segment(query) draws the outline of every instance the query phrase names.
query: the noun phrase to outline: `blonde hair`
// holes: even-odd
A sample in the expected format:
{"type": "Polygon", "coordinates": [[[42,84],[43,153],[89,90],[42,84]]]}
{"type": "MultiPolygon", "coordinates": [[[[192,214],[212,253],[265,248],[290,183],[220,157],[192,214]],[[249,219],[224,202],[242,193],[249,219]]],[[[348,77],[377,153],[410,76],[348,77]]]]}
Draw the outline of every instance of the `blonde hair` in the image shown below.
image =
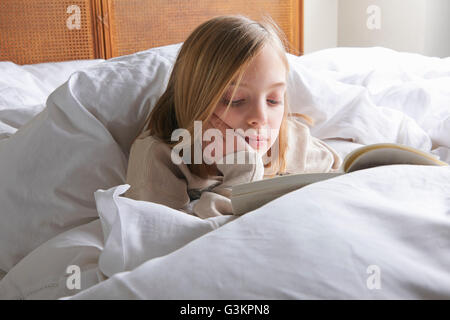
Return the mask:
{"type": "MultiPolygon", "coordinates": [[[[179,52],[165,91],[159,99],[146,120],[143,131],[150,130],[149,134],[157,137],[173,148],[180,141],[171,141],[172,132],[179,127],[189,130],[192,138],[194,130],[194,121],[201,121],[206,123],[232,81],[236,79],[236,86],[226,110],[228,109],[246,68],[265,44],[271,44],[278,52],[286,68],[286,76],[289,72],[289,66],[286,54],[286,39],[283,33],[272,19],[265,15],[259,23],[241,15],[226,15],[215,17],[199,25],[189,36],[183,44],[179,52]]],[[[278,156],[266,165],[270,175],[285,173],[286,169],[285,157],[288,144],[287,137],[287,120],[289,108],[285,93],[285,107],[279,134],[279,149],[278,156]]],[[[214,172],[212,166],[204,163],[200,164],[191,163],[187,165],[191,171],[204,179],[214,172]]],[[[312,119],[305,115],[298,114],[291,115],[301,117],[312,125],[312,119]]]]}

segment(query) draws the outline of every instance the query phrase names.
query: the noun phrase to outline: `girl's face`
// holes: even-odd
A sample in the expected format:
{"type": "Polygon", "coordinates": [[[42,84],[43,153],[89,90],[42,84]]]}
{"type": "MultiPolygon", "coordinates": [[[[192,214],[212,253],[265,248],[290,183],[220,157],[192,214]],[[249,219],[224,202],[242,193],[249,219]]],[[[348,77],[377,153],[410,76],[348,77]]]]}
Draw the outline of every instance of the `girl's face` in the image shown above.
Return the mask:
{"type": "Polygon", "coordinates": [[[284,112],[284,97],[286,89],[286,69],[276,50],[269,45],[263,47],[261,52],[251,62],[248,68],[245,72],[227,113],[225,111],[235,86],[231,85],[226,91],[214,112],[218,117],[230,127],[234,129],[241,129],[245,131],[249,129],[254,129],[254,135],[246,138],[251,147],[261,154],[267,152],[273,144],[278,136],[284,112]]]}

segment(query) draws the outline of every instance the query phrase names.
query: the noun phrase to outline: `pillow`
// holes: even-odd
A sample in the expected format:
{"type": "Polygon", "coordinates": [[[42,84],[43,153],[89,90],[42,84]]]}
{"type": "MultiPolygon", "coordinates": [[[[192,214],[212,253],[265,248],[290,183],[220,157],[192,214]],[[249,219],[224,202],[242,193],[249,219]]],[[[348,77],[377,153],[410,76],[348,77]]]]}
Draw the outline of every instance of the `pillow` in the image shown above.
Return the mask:
{"type": "Polygon", "coordinates": [[[0,80],[0,139],[11,136],[16,130],[38,113],[45,107],[45,102],[49,94],[56,88],[65,82],[72,73],[83,68],[97,64],[105,60],[102,59],[96,59],[94,60],[79,60],[60,62],[45,63],[26,65],[18,65],[8,61],[0,62],[0,73],[2,76],[0,80]]]}
{"type": "Polygon", "coordinates": [[[2,181],[0,188],[0,269],[7,271],[31,251],[47,240],[66,230],[88,222],[98,217],[93,193],[100,188],[108,188],[125,183],[128,152],[149,111],[166,87],[172,66],[181,44],[174,44],[108,60],[72,74],[69,79],[48,97],[46,108],[9,138],[1,140],[0,149],[0,174],[2,181]]]}
{"type": "MultiPolygon", "coordinates": [[[[402,111],[391,108],[377,102],[375,98],[370,95],[369,89],[362,84],[350,84],[331,76],[332,72],[326,73],[317,71],[310,62],[318,64],[322,59],[312,59],[307,55],[299,57],[288,55],[290,70],[287,88],[287,97],[292,111],[306,114],[314,119],[315,123],[311,130],[311,134],[320,139],[344,138],[363,145],[386,142],[405,144],[428,152],[431,150],[432,144],[430,137],[419,125],[416,120],[402,111]]],[[[328,56],[328,60],[333,61],[332,57],[328,56]]],[[[319,51],[318,56],[322,56],[319,51]]]]}
{"type": "Polygon", "coordinates": [[[182,247],[191,241],[217,228],[230,221],[234,220],[237,216],[228,215],[212,217],[207,219],[203,219],[156,203],[145,201],[139,201],[119,196],[127,191],[131,185],[125,184],[106,190],[99,190],[95,192],[96,202],[103,230],[105,245],[99,259],[99,268],[106,276],[110,277],[116,273],[132,270],[148,260],[166,255],[182,247]]]}

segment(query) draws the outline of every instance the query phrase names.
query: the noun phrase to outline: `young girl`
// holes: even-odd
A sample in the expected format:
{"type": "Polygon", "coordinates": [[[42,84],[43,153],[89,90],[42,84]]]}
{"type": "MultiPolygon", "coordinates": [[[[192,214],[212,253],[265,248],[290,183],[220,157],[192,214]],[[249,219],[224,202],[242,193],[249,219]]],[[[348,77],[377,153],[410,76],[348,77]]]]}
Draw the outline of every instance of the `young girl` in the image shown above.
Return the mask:
{"type": "Polygon", "coordinates": [[[341,159],[333,149],[320,140],[310,135],[309,128],[300,121],[300,117],[311,123],[311,119],[303,114],[290,114],[286,97],[286,90],[289,68],[281,31],[272,20],[267,18],[258,23],[243,16],[219,16],[205,22],[196,28],[183,44],[175,62],[166,90],[157,102],[146,121],[143,131],[136,139],[131,148],[126,181],[130,187],[124,196],[137,200],[153,201],[202,218],[233,214],[230,197],[233,185],[289,173],[335,171],[341,164],[341,159]],[[186,141],[193,152],[181,156],[194,160],[195,144],[200,143],[203,157],[201,162],[189,161],[178,163],[173,160],[173,152],[180,141],[172,141],[172,133],[179,128],[185,128],[193,139],[186,141]],[[223,150],[215,147],[209,154],[204,152],[211,143],[200,134],[200,140],[194,131],[194,121],[201,121],[203,134],[209,129],[216,129],[223,133],[223,150]],[[251,135],[233,134],[231,148],[226,148],[226,140],[231,137],[229,133],[232,129],[250,130],[251,135]],[[242,155],[249,161],[243,163],[229,163],[242,155]]]}

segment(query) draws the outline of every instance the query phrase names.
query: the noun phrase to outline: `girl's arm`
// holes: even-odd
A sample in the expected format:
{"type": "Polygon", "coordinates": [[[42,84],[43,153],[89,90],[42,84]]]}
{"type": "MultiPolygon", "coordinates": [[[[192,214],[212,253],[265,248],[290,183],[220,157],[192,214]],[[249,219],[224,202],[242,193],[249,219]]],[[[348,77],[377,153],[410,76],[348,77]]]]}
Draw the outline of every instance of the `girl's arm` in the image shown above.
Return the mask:
{"type": "Polygon", "coordinates": [[[214,113],[205,125],[205,129],[212,128],[218,129],[222,132],[223,142],[223,157],[217,162],[218,158],[214,155],[210,158],[208,154],[203,155],[211,162],[215,162],[218,170],[222,173],[223,177],[222,183],[207,191],[203,191],[200,197],[192,207],[194,214],[202,218],[206,218],[223,215],[233,215],[231,203],[231,187],[235,185],[259,180],[263,179],[264,173],[264,167],[262,157],[240,135],[228,132],[227,129],[232,129],[214,113]],[[226,140],[232,140],[235,147],[232,152],[227,154],[226,145],[226,140]]]}
{"type": "Polygon", "coordinates": [[[179,209],[187,205],[190,201],[187,191],[187,183],[183,173],[179,167],[171,161],[171,149],[164,144],[156,141],[153,137],[148,136],[143,139],[137,139],[131,148],[127,172],[126,183],[131,186],[127,191],[124,196],[135,200],[149,201],[169,206],[174,209],[179,209]]]}
{"type": "Polygon", "coordinates": [[[185,164],[177,165],[171,161],[171,150],[163,143],[159,142],[152,137],[148,136],[143,139],[136,140],[130,151],[126,182],[130,187],[124,196],[135,200],[149,201],[165,205],[177,210],[193,214],[201,218],[207,218],[216,216],[233,214],[230,197],[231,193],[231,185],[263,179],[264,171],[262,159],[253,149],[237,151],[223,157],[222,163],[216,163],[217,167],[223,175],[222,182],[209,190],[201,193],[200,198],[191,202],[189,197],[187,180],[194,178],[185,164]],[[232,156],[239,158],[241,156],[249,157],[245,164],[227,164],[232,156]]]}
{"type": "Polygon", "coordinates": [[[238,184],[255,181],[263,179],[264,173],[264,165],[261,157],[255,150],[250,149],[228,154],[223,157],[222,163],[216,163],[217,168],[223,175],[223,179],[222,183],[216,186],[210,191],[204,191],[196,202],[193,207],[194,214],[202,218],[207,218],[222,215],[233,215],[231,203],[231,187],[238,184]],[[240,156],[246,159],[246,163],[236,163],[240,156]],[[234,164],[226,164],[230,162],[234,159],[234,164]]]}
{"type": "MultiPolygon", "coordinates": [[[[220,159],[223,161],[216,161],[217,169],[222,173],[223,177],[220,183],[202,192],[199,198],[191,202],[187,188],[193,185],[187,181],[197,180],[185,164],[177,165],[171,161],[171,149],[165,144],[150,136],[138,138],[131,147],[127,173],[127,182],[130,186],[124,197],[140,200],[149,201],[166,205],[172,208],[196,215],[201,218],[233,214],[231,203],[231,187],[237,184],[259,180],[263,179],[264,167],[261,156],[239,136],[236,137],[236,148],[234,152],[227,154],[220,159]],[[245,159],[244,164],[237,161],[241,159],[245,159]]],[[[214,124],[220,126],[220,121],[214,124]]],[[[219,127],[224,131],[225,127],[219,127]]]]}

